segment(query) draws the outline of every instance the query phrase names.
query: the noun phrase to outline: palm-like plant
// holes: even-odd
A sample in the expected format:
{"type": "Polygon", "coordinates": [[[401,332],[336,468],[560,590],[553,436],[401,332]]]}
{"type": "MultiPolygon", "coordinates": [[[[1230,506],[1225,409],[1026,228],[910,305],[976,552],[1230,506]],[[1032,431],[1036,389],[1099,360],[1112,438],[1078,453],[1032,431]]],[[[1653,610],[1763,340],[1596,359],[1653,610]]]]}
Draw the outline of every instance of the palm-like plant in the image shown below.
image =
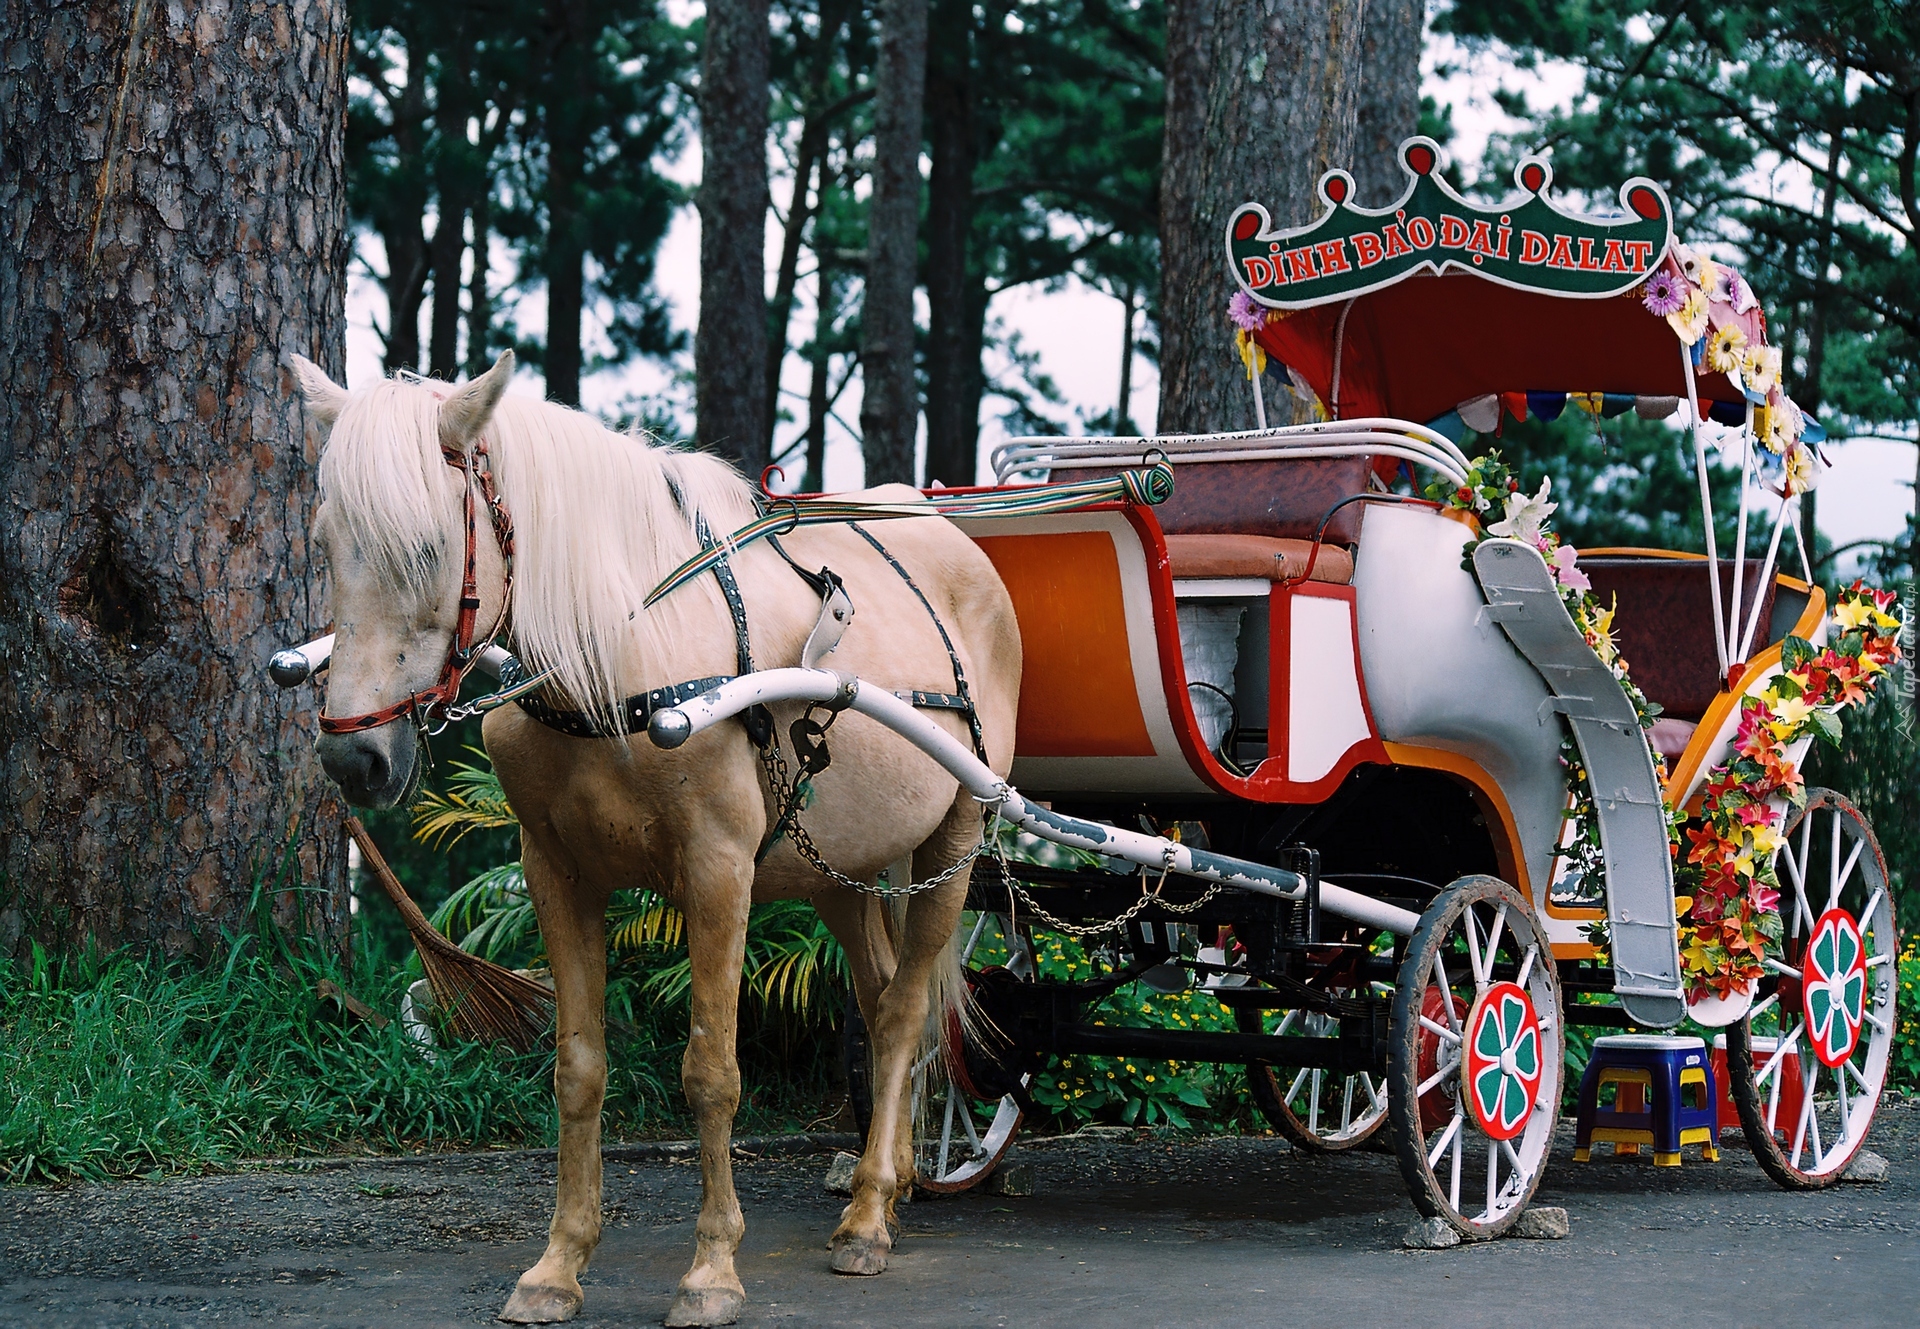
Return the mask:
{"type": "MultiPolygon", "coordinates": [[[[748,927],[745,974],[747,992],[760,1007],[789,1026],[824,1026],[836,1018],[848,978],[844,952],[806,901],[784,900],[755,906],[748,927]]],[[[684,948],[685,918],[671,903],[649,889],[616,890],[608,911],[609,967],[636,979],[638,993],[657,1006],[683,1006],[691,989],[691,968],[684,948]]],[[[433,923],[467,950],[502,963],[538,964],[543,959],[536,918],[518,860],[489,869],[456,890],[433,915],[433,923]]],[[[468,749],[478,761],[454,763],[445,794],[428,793],[414,806],[415,838],[441,849],[478,830],[519,827],[496,774],[480,749],[468,749]]]]}

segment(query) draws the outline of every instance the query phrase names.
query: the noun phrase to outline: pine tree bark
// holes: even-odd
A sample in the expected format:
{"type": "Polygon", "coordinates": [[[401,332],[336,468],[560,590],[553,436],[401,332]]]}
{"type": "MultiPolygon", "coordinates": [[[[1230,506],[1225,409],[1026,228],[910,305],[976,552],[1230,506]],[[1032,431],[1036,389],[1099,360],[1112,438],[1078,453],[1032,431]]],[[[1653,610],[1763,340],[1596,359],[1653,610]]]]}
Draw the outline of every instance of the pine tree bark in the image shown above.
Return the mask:
{"type": "Polygon", "coordinates": [[[766,464],[768,429],[764,378],[767,360],[764,229],[769,203],[767,172],[770,37],[768,0],[708,0],[700,100],[703,176],[697,198],[701,227],[701,300],[695,347],[697,438],[699,446],[732,459],[755,478],[766,464]]]}
{"type": "Polygon", "coordinates": [[[1166,433],[1252,428],[1253,403],[1225,316],[1233,288],[1226,262],[1224,228],[1232,209],[1249,199],[1261,201],[1280,225],[1303,225],[1315,212],[1314,184],[1324,170],[1353,161],[1366,0],[1311,0],[1242,4],[1221,0],[1170,0],[1168,21],[1167,100],[1161,204],[1161,397],[1157,426],[1166,433]]]}
{"type": "Polygon", "coordinates": [[[1425,28],[1425,0],[1367,0],[1361,38],[1363,75],[1360,86],[1355,145],[1349,167],[1355,179],[1355,202],[1362,207],[1383,207],[1397,199],[1407,188],[1408,178],[1397,158],[1398,145],[1417,132],[1420,115],[1421,58],[1425,28]]]}
{"type": "Polygon", "coordinates": [[[969,371],[967,321],[970,234],[974,215],[973,180],[976,161],[972,48],[973,9],[970,0],[933,0],[925,103],[931,149],[931,169],[928,191],[928,249],[927,286],[929,309],[926,479],[951,485],[971,485],[977,476],[978,398],[967,391],[969,371]]]}
{"type": "Polygon", "coordinates": [[[273,885],[276,917],[343,940],[348,918],[339,804],[311,754],[314,693],[274,689],[263,670],[271,651],[318,631],[326,602],[307,542],[319,445],[280,358],[299,350],[344,378],[344,84],[348,26],[340,0],[248,8],[7,0],[0,4],[0,953],[18,954],[27,938],[70,947],[85,939],[207,953],[226,929],[245,929],[256,882],[273,885]]]}
{"type": "Polygon", "coordinates": [[[866,483],[914,482],[919,401],[915,370],[915,296],[921,180],[919,165],[927,54],[927,0],[882,0],[880,46],[876,75],[874,167],[869,205],[866,281],[862,309],[862,428],[866,483]]]}
{"type": "Polygon", "coordinates": [[[547,167],[544,199],[547,225],[543,270],[547,286],[547,333],[543,364],[548,398],[576,408],[580,402],[584,300],[584,223],[580,206],[590,130],[582,100],[585,79],[592,78],[594,25],[585,0],[553,0],[547,15],[554,48],[546,71],[550,83],[544,98],[547,141],[547,167]]]}

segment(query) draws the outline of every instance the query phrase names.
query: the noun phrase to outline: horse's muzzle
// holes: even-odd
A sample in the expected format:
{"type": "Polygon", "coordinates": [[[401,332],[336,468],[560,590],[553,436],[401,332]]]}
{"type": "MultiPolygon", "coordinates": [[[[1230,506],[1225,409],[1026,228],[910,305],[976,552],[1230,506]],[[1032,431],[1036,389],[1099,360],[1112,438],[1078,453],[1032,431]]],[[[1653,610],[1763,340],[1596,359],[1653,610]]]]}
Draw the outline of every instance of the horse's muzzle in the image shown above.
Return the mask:
{"type": "Polygon", "coordinates": [[[314,747],[324,769],[351,805],[369,809],[386,809],[406,800],[413,790],[418,754],[418,738],[413,726],[403,721],[356,733],[320,734],[314,747]]]}

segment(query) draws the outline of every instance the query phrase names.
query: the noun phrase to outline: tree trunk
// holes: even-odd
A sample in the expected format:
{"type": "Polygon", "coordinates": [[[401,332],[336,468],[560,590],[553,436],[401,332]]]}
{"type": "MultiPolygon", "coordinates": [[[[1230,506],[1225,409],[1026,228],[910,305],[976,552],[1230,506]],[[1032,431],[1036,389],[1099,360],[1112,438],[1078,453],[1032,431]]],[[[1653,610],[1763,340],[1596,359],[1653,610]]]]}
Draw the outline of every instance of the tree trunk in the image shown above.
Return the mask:
{"type": "Polygon", "coordinates": [[[1421,61],[1425,23],[1425,0],[1366,0],[1361,40],[1363,76],[1361,80],[1353,156],[1349,167],[1355,179],[1355,202],[1362,207],[1383,207],[1397,199],[1407,188],[1407,177],[1396,156],[1399,145],[1418,131],[1420,113],[1421,61]]]}
{"type": "Polygon", "coordinates": [[[551,84],[546,97],[547,166],[545,192],[547,231],[543,269],[547,287],[547,331],[544,364],[547,397],[570,406],[579,406],[582,363],[581,325],[584,309],[584,228],[581,205],[590,128],[585,122],[585,81],[593,75],[595,27],[583,0],[552,0],[548,17],[555,34],[555,46],[547,69],[551,84]]]}
{"type": "Polygon", "coordinates": [[[701,227],[701,299],[695,347],[697,445],[735,460],[750,476],[758,476],[767,461],[768,424],[765,415],[766,338],[764,227],[769,204],[766,161],[769,106],[769,0],[709,0],[700,97],[703,178],[697,196],[701,227]]]}
{"type": "Polygon", "coordinates": [[[829,105],[825,95],[833,70],[840,31],[846,20],[846,0],[827,0],[821,7],[820,32],[812,59],[812,69],[774,293],[768,309],[767,371],[765,421],[767,455],[772,456],[781,374],[788,347],[788,331],[802,245],[807,224],[817,209],[819,189],[824,189],[824,178],[816,190],[814,178],[825,170],[824,161],[832,119],[852,98],[829,105]]]}
{"type": "Polygon", "coordinates": [[[263,668],[272,651],[318,633],[326,601],[306,543],[319,445],[280,357],[299,350],[344,377],[344,89],[348,23],[340,0],[250,9],[6,0],[0,16],[0,754],[0,954],[19,954],[25,937],[70,948],[84,940],[208,953],[225,929],[246,930],[255,884],[270,883],[276,918],[343,941],[348,918],[339,804],[311,754],[314,693],[273,688],[263,668]]]}
{"type": "Polygon", "coordinates": [[[472,45],[456,23],[450,71],[444,71],[437,88],[436,126],[438,145],[434,165],[437,221],[430,247],[432,294],[429,349],[429,375],[444,381],[454,380],[459,370],[458,343],[461,314],[460,302],[461,264],[466,250],[465,227],[469,200],[476,191],[466,134],[468,116],[472,45]]]}
{"type": "Polygon", "coordinates": [[[1161,399],[1157,425],[1164,433],[1251,428],[1254,408],[1225,314],[1233,290],[1222,236],[1230,210],[1250,199],[1265,203],[1278,225],[1304,225],[1316,212],[1314,187],[1322,171],[1352,163],[1365,0],[1302,0],[1282,6],[1242,5],[1220,0],[1171,0],[1168,19],[1167,100],[1161,209],[1161,399]]]}
{"type": "Polygon", "coordinates": [[[1138,291],[1129,284],[1123,300],[1123,331],[1118,396],[1115,412],[1114,432],[1119,435],[1130,435],[1135,431],[1131,421],[1130,407],[1132,387],[1132,370],[1135,351],[1134,325],[1136,313],[1136,302],[1138,291]]]}
{"type": "Polygon", "coordinates": [[[928,193],[928,251],[927,284],[930,320],[927,354],[927,482],[939,480],[949,485],[971,485],[977,476],[978,397],[968,412],[967,314],[969,241],[973,218],[973,179],[976,162],[971,48],[973,12],[970,0],[936,0],[931,20],[925,104],[931,142],[931,171],[928,193]]]}
{"type": "Polygon", "coordinates": [[[913,482],[918,411],[915,369],[915,293],[921,180],[919,166],[927,53],[927,0],[882,0],[880,46],[876,69],[875,156],[869,205],[866,280],[862,311],[863,396],[861,414],[866,483],[913,482]]]}
{"type": "Polygon", "coordinates": [[[407,81],[393,110],[395,148],[402,166],[375,222],[388,260],[384,286],[389,312],[383,363],[387,373],[418,370],[421,350],[419,322],[430,264],[422,220],[426,208],[428,168],[424,142],[424,122],[429,112],[426,91],[426,54],[429,43],[416,32],[402,30],[403,39],[410,56],[407,81]]]}
{"type": "Polygon", "coordinates": [[[490,338],[492,318],[491,298],[488,287],[491,235],[491,212],[486,194],[484,189],[474,197],[471,208],[473,261],[468,275],[467,338],[467,373],[470,378],[477,377],[491,367],[490,338]]]}
{"type": "Polygon", "coordinates": [[[824,460],[827,420],[830,404],[831,353],[829,340],[838,312],[837,291],[832,270],[822,261],[817,262],[816,322],[811,357],[805,469],[801,486],[802,492],[820,492],[824,490],[824,460]]]}

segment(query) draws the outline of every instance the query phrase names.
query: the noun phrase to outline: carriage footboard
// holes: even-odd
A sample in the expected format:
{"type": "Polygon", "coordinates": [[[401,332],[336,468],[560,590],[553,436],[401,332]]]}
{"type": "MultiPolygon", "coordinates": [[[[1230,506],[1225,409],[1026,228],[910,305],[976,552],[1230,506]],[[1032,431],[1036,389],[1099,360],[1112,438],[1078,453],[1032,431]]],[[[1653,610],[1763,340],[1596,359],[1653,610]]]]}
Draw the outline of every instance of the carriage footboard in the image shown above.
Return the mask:
{"type": "MultiPolygon", "coordinates": [[[[858,712],[893,730],[934,760],[984,805],[997,805],[1002,818],[1043,839],[1154,869],[1217,883],[1230,888],[1292,900],[1305,898],[1307,881],[1292,871],[1200,850],[1166,838],[1058,814],[1030,802],[997,775],[964,744],[893,692],[845,674],[815,669],[787,668],[760,671],[733,679],[681,705],[653,713],[648,734],[657,746],[676,749],[695,734],[758,704],[799,701],[823,703],[858,712]]],[[[1420,920],[1417,913],[1323,881],[1318,886],[1319,908],[1359,924],[1409,936],[1420,920]]]]}

